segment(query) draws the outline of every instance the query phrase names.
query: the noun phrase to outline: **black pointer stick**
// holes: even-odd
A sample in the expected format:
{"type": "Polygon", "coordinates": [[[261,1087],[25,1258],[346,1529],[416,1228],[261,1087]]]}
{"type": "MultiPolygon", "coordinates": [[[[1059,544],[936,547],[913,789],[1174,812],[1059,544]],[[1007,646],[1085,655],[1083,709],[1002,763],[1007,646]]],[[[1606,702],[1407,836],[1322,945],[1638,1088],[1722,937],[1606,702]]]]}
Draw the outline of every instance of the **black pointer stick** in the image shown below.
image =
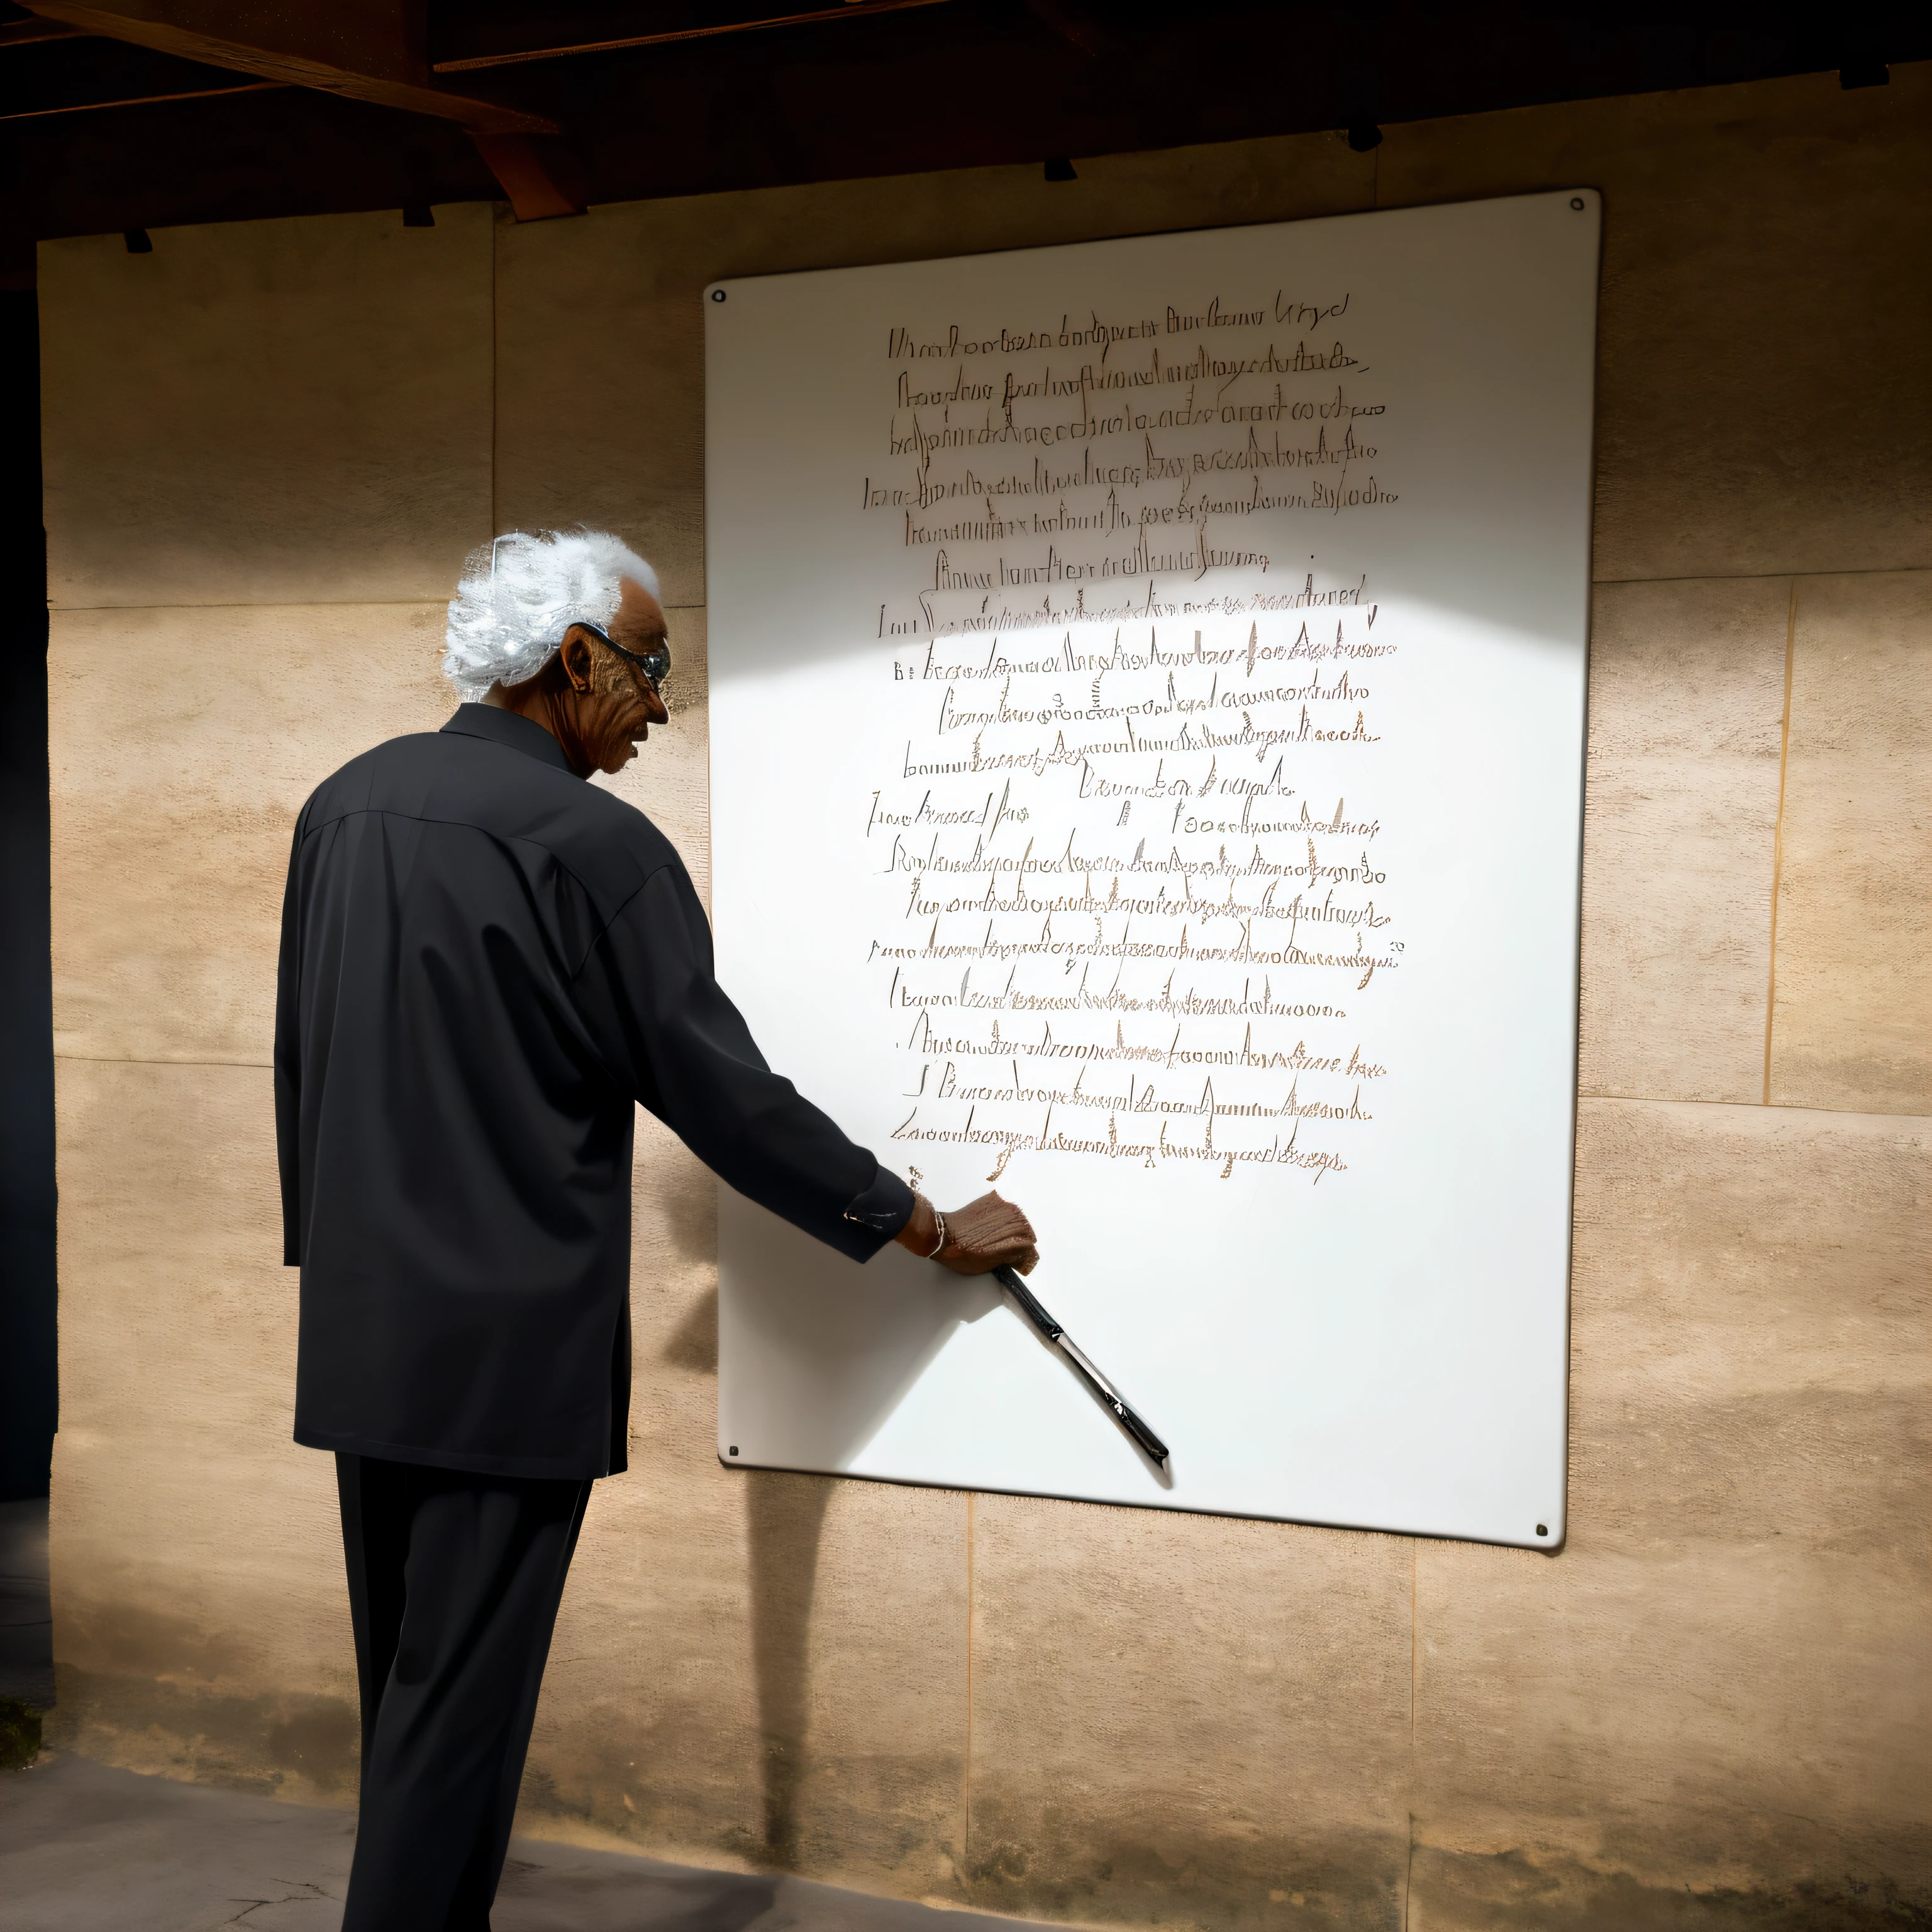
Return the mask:
{"type": "Polygon", "coordinates": [[[1169,1454],[1167,1447],[1124,1399],[1028,1289],[1022,1276],[1010,1266],[1001,1264],[991,1272],[1043,1339],[1064,1354],[1125,1432],[1159,1467],[1166,1468],[1169,1454]]]}

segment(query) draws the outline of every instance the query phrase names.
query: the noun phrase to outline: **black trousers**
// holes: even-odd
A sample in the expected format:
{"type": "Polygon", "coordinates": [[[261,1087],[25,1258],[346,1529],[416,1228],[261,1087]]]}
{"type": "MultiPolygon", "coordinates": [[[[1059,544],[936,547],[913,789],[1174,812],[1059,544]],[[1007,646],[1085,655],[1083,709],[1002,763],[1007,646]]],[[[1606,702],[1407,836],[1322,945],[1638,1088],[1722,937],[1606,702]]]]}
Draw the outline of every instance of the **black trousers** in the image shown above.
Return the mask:
{"type": "Polygon", "coordinates": [[[338,1486],[361,1696],[362,1738],[360,1813],[343,1932],[484,1932],[504,1861],[548,1647],[591,1484],[513,1478],[447,1471],[344,1454],[338,1455],[338,1486]]]}

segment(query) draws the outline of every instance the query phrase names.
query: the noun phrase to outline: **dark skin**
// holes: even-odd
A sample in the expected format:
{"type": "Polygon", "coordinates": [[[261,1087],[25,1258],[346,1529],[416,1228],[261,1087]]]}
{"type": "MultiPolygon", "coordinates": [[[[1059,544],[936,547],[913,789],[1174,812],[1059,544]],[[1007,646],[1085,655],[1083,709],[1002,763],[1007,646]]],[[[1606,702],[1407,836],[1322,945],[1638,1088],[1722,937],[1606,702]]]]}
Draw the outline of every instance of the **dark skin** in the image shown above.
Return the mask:
{"type": "MultiPolygon", "coordinates": [[[[566,632],[560,649],[536,676],[514,686],[493,685],[483,702],[530,718],[556,736],[573,772],[586,779],[596,771],[616,775],[636,756],[638,745],[648,740],[650,725],[668,722],[668,710],[640,670],[606,648],[602,639],[582,626],[573,625],[566,632]]],[[[618,610],[606,628],[616,644],[643,656],[668,645],[668,624],[659,601],[640,584],[626,578],[618,610]]]]}
{"type": "MultiPolygon", "coordinates": [[[[556,738],[572,770],[580,778],[622,772],[648,737],[650,726],[668,722],[668,710],[641,671],[606,647],[602,639],[580,625],[566,630],[560,648],[536,676],[513,686],[494,685],[483,702],[530,718],[556,738]]],[[[924,1195],[916,1196],[914,1214],[896,1238],[901,1246],[962,1275],[979,1275],[1004,1264],[1030,1274],[1039,1260],[1034,1230],[1022,1210],[993,1191],[944,1216],[944,1243],[934,1252],[940,1234],[940,1216],[924,1195]]],[[[640,656],[668,646],[668,624],[660,602],[640,584],[626,578],[618,610],[606,628],[614,642],[640,656]]]]}

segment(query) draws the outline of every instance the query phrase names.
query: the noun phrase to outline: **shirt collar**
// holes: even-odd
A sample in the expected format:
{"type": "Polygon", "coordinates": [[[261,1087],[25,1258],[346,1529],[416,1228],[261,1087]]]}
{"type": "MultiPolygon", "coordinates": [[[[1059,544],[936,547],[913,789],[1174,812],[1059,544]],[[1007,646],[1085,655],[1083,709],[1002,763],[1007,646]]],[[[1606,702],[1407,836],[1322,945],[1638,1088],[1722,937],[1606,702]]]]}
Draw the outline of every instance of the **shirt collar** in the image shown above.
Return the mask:
{"type": "Polygon", "coordinates": [[[518,713],[481,703],[464,703],[441,730],[444,733],[468,736],[492,742],[527,754],[568,772],[572,770],[562,747],[554,736],[542,725],[518,713]]]}

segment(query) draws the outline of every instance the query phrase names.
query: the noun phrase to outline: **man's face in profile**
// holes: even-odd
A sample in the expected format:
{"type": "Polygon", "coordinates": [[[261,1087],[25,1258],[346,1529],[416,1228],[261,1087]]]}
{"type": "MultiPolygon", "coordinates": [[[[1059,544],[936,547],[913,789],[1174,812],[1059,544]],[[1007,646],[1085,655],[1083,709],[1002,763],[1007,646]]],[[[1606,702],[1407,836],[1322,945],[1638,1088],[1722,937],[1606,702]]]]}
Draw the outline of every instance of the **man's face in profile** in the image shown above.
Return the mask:
{"type": "MultiPolygon", "coordinates": [[[[583,658],[566,645],[566,666],[573,687],[578,686],[580,664],[587,673],[587,687],[575,689],[575,728],[583,753],[594,768],[614,776],[636,757],[638,745],[648,739],[650,725],[668,722],[668,713],[662,698],[640,668],[592,636],[583,644],[583,658]]],[[[668,652],[668,624],[658,599],[634,579],[622,578],[620,604],[606,628],[611,640],[637,657],[668,652]]]]}

